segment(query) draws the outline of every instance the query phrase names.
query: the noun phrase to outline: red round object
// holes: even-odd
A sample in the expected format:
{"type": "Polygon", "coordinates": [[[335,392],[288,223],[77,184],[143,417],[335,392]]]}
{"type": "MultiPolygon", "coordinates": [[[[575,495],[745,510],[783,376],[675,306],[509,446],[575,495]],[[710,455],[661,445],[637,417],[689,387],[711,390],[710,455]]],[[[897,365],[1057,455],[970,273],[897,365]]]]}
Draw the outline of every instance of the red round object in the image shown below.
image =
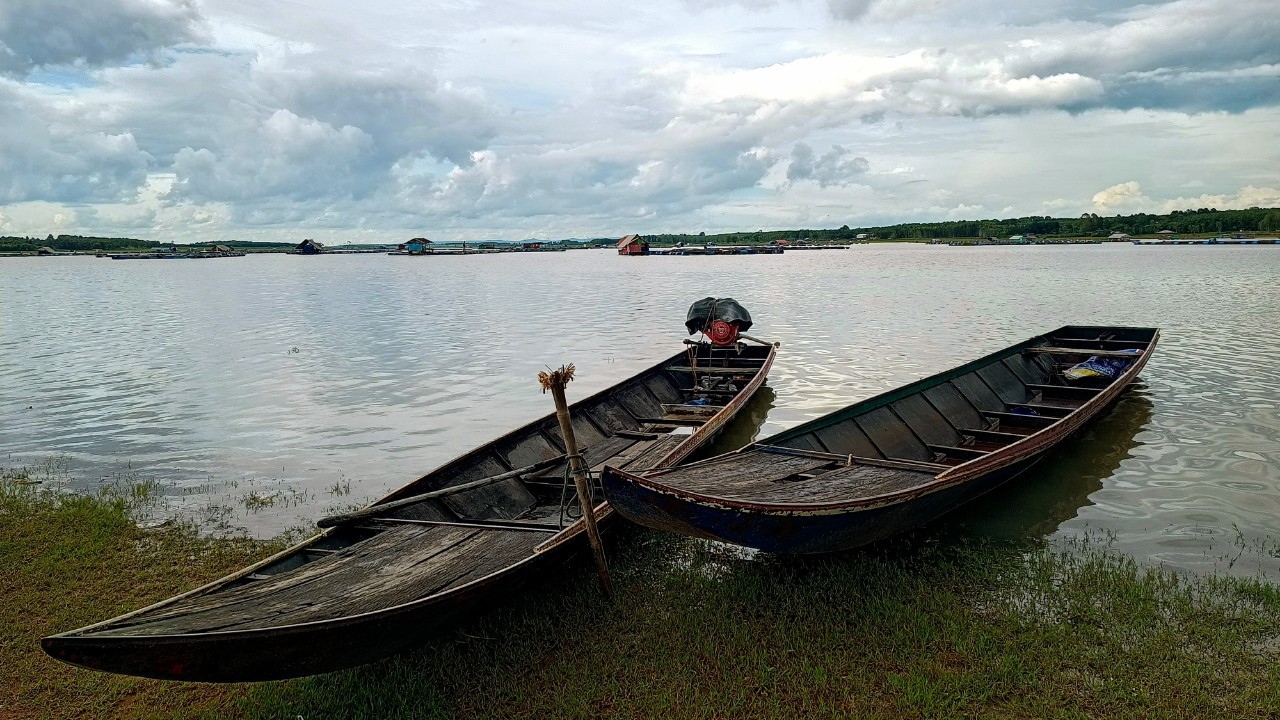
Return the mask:
{"type": "Polygon", "coordinates": [[[729,323],[719,320],[712,322],[706,333],[708,337],[714,345],[730,345],[737,341],[738,335],[738,328],[736,324],[729,323]]]}

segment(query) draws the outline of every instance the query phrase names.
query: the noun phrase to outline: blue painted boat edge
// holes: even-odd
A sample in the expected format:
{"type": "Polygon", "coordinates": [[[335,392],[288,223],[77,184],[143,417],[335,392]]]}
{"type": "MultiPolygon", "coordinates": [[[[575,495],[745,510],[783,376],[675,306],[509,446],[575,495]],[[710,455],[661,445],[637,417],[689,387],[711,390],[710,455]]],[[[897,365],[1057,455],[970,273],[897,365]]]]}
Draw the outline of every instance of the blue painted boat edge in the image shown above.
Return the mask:
{"type": "Polygon", "coordinates": [[[629,520],[654,529],[781,554],[818,554],[855,549],[938,519],[960,506],[1000,487],[1028,470],[1044,457],[1039,455],[969,483],[952,486],[923,495],[911,502],[837,509],[830,512],[772,511],[701,502],[639,482],[634,475],[609,468],[604,473],[605,490],[614,509],[629,520]]]}

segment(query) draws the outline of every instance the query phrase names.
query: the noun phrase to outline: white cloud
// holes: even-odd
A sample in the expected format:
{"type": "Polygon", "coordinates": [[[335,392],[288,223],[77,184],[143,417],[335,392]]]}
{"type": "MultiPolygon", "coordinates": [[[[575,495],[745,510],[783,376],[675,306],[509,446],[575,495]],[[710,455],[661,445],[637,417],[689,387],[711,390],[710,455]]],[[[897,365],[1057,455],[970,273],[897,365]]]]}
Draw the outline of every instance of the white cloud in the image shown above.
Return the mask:
{"type": "Polygon", "coordinates": [[[1195,197],[1178,197],[1162,199],[1154,199],[1146,196],[1138,182],[1128,181],[1105,189],[1095,194],[1092,199],[1093,206],[1098,214],[1118,214],[1140,212],[1166,214],[1175,210],[1210,208],[1220,210],[1247,209],[1257,207],[1280,207],[1280,188],[1248,186],[1241,188],[1234,194],[1205,194],[1195,197]]]}
{"type": "Polygon", "coordinates": [[[38,199],[66,202],[110,202],[134,196],[145,180],[151,157],[139,148],[134,136],[128,132],[78,131],[60,126],[53,118],[59,111],[54,105],[26,92],[22,88],[0,81],[0,126],[5,129],[0,135],[0,203],[12,203],[38,199]]]}
{"type": "Polygon", "coordinates": [[[42,235],[55,211],[86,229],[179,239],[214,232],[278,238],[306,226],[355,239],[431,230],[433,237],[610,235],[623,230],[723,229],[957,218],[971,212],[1025,214],[1159,208],[1172,201],[1207,206],[1267,200],[1280,153],[1273,141],[1279,122],[1277,18],[1261,0],[1187,0],[1141,5],[1115,0],[1033,4],[986,0],[950,5],[931,0],[708,0],[659,0],[643,6],[603,3],[571,11],[533,3],[419,5],[369,0],[356,9],[340,0],[314,0],[303,15],[286,6],[222,0],[107,0],[82,7],[66,1],[11,0],[0,12],[0,124],[0,204],[15,231],[42,235]],[[1183,199],[1190,177],[1206,195],[1183,199]],[[42,33],[18,32],[43,17],[42,33]]]}

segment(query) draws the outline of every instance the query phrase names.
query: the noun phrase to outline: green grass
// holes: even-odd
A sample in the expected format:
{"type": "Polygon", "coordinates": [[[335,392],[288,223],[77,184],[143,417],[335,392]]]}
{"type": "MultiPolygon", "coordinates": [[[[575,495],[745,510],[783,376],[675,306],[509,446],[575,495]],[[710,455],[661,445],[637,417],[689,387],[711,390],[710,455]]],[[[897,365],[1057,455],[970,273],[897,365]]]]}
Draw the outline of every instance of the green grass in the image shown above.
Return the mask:
{"type": "Polygon", "coordinates": [[[51,498],[13,483],[0,485],[0,523],[6,596],[19,598],[20,609],[1,609],[5,631],[0,716],[33,717],[478,718],[490,717],[739,718],[847,717],[866,718],[1272,718],[1280,716],[1280,589],[1261,580],[1186,577],[1146,568],[1086,543],[1065,551],[946,540],[927,533],[850,554],[814,559],[749,558],[717,547],[644,531],[629,531],[610,551],[617,598],[610,604],[599,596],[590,567],[570,569],[559,584],[531,588],[497,611],[426,647],[362,668],[298,680],[224,687],[134,680],[60,666],[34,649],[39,634],[80,625],[182,589],[264,550],[242,541],[204,541],[178,531],[140,532],[129,520],[127,502],[109,498],[51,498]],[[118,574],[110,582],[90,579],[105,569],[118,574]]]}
{"type": "Polygon", "coordinates": [[[0,718],[180,716],[190,708],[226,708],[240,694],[235,688],[170,684],[84,671],[51,660],[38,647],[39,638],[106,618],[164,598],[214,578],[261,555],[277,545],[238,538],[201,539],[189,525],[170,525],[154,530],[140,530],[135,518],[153,499],[154,485],[122,481],[88,497],[60,492],[58,487],[66,466],[55,460],[35,468],[0,469],[0,630],[0,718]]]}

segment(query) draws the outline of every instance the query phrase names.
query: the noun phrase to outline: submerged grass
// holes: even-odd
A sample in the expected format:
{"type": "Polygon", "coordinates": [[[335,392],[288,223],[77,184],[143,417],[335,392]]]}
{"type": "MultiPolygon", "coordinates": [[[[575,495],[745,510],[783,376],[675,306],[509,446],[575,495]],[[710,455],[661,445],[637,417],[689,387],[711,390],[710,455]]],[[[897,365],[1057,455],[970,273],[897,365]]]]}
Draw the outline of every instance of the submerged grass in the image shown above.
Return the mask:
{"type": "Polygon", "coordinates": [[[748,557],[713,545],[634,530],[612,549],[616,601],[602,601],[587,567],[563,573],[561,585],[534,588],[449,638],[363,668],[293,681],[227,686],[140,681],[66,667],[44,657],[35,644],[40,635],[81,625],[194,585],[265,550],[245,541],[205,541],[178,529],[139,531],[121,498],[53,498],[0,481],[0,534],[5,597],[19,600],[0,611],[4,632],[0,717],[109,717],[394,718],[453,717],[782,718],[820,716],[875,718],[1280,718],[1280,588],[1261,580],[1190,578],[1143,567],[1085,543],[1065,551],[980,543],[933,542],[927,534],[836,557],[793,560],[748,557]]]}

